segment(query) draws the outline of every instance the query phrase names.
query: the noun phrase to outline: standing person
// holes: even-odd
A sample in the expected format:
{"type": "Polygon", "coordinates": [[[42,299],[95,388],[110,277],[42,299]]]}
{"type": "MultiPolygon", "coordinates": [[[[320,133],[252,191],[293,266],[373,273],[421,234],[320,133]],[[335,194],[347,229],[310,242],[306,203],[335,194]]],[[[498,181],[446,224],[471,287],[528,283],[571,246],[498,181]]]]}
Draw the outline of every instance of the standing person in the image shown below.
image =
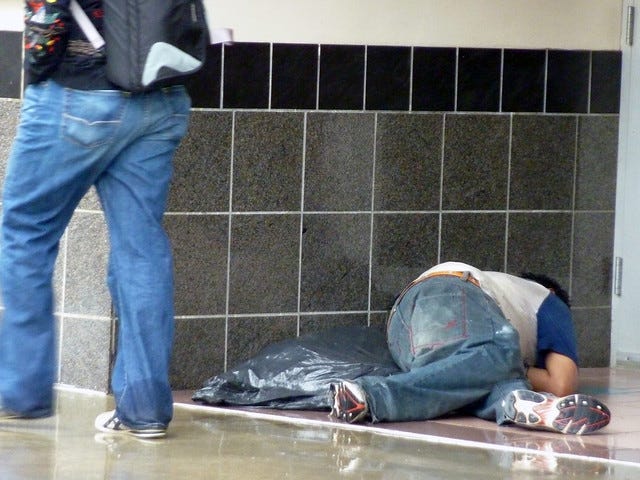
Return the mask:
{"type": "Polygon", "coordinates": [[[429,269],[409,285],[396,300],[388,322],[388,345],[394,359],[403,372],[386,377],[365,376],[353,381],[345,381],[332,385],[332,416],[349,422],[425,420],[460,411],[502,424],[513,423],[520,426],[576,434],[590,433],[607,425],[611,415],[606,406],[593,397],[576,393],[578,383],[577,350],[568,297],[554,279],[526,273],[523,278],[499,272],[485,272],[464,263],[448,262],[429,269]]]}
{"type": "MultiPolygon", "coordinates": [[[[121,91],[106,78],[104,53],[91,45],[69,13],[69,0],[27,0],[26,5],[26,68],[28,76],[20,122],[4,180],[0,262],[0,279],[5,312],[0,331],[0,416],[4,418],[36,418],[52,415],[56,361],[52,277],[60,239],[77,205],[93,184],[97,190],[109,231],[110,250],[107,280],[118,318],[117,354],[112,379],[116,410],[97,417],[95,426],[102,431],[152,438],[164,436],[174,410],[168,374],[174,327],[172,258],[169,241],[162,227],[175,151],[187,129],[191,102],[183,86],[165,87],[137,94],[121,91]]],[[[98,30],[102,31],[103,8],[101,0],[78,1],[98,30]]]]}

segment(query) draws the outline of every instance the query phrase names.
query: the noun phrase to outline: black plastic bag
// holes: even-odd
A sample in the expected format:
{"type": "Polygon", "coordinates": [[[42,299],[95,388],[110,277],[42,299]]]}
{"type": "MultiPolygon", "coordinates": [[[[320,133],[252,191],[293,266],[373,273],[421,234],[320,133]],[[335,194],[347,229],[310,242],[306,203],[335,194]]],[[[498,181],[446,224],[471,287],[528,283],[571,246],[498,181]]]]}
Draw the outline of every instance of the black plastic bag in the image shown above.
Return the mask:
{"type": "Polygon", "coordinates": [[[283,341],[267,346],[255,356],[224,373],[211,378],[192,396],[193,400],[214,405],[259,406],[280,409],[301,409],[318,410],[330,408],[329,384],[342,379],[354,379],[365,375],[386,376],[400,371],[388,351],[384,331],[363,327],[341,327],[328,330],[316,334],[283,341]]]}

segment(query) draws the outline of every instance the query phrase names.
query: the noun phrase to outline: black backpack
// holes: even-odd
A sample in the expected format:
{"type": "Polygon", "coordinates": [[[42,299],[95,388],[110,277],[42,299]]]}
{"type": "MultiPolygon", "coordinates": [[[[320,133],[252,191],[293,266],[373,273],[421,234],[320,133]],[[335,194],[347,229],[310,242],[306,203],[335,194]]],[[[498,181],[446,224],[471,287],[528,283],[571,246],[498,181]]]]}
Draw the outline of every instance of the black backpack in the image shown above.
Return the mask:
{"type": "Polygon", "coordinates": [[[107,63],[107,76],[110,81],[127,91],[138,92],[152,89],[161,86],[179,83],[187,76],[197,72],[204,63],[210,39],[204,6],[202,0],[102,0],[104,11],[104,40],[100,35],[75,0],[72,0],[71,13],[95,48],[105,48],[107,63]]]}

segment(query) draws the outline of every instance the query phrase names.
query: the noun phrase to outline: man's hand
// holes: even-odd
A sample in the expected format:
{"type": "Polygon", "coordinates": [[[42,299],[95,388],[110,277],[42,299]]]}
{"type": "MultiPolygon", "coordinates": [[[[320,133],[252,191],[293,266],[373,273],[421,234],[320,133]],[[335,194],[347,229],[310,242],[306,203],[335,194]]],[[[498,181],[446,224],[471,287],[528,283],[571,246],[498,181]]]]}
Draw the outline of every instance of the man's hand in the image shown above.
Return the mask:
{"type": "Polygon", "coordinates": [[[570,358],[554,352],[551,352],[547,355],[545,363],[546,369],[532,367],[528,369],[527,376],[535,391],[551,393],[559,397],[565,396],[576,392],[578,385],[578,367],[570,358]]]}

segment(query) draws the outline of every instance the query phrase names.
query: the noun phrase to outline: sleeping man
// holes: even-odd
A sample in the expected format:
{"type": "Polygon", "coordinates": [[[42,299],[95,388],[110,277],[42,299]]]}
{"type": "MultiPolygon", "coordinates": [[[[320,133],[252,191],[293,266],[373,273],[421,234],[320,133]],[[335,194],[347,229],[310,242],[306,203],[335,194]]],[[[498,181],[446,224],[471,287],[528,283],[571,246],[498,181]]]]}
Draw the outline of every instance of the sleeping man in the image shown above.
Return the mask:
{"type": "Polygon", "coordinates": [[[380,422],[426,420],[457,412],[495,421],[501,425],[511,423],[519,426],[571,434],[587,434],[606,426],[611,418],[608,408],[594,397],[578,393],[578,363],[576,342],[567,294],[555,281],[545,276],[526,274],[520,277],[498,272],[483,271],[464,263],[448,262],[430,268],[406,287],[396,300],[388,321],[387,336],[389,350],[402,372],[385,377],[365,376],[352,381],[342,381],[331,385],[332,416],[350,423],[364,421],[380,422]]]}

